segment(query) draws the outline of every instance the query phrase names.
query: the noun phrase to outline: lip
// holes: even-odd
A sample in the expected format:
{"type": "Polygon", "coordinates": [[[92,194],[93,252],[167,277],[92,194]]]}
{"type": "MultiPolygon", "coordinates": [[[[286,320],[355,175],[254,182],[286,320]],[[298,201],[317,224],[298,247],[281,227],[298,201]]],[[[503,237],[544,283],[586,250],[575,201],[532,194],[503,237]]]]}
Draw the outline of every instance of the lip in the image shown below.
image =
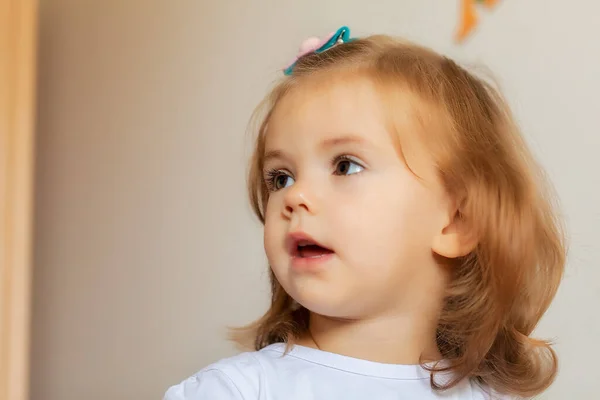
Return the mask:
{"type": "Polygon", "coordinates": [[[335,252],[317,241],[305,232],[299,231],[289,233],[286,239],[286,246],[291,258],[291,264],[293,269],[300,270],[310,270],[318,268],[328,261],[332,259],[335,254],[335,252]],[[298,257],[297,250],[298,242],[306,241],[332,251],[329,253],[313,257],[298,257]]]}

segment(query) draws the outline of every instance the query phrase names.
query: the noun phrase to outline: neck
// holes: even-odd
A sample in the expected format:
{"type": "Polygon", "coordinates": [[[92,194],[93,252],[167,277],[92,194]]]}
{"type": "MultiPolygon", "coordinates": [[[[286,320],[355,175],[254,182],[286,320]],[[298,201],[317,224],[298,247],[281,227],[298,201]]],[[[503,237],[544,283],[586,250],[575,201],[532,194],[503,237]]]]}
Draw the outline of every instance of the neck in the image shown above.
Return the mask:
{"type": "Polygon", "coordinates": [[[437,315],[433,318],[426,319],[422,312],[417,315],[393,315],[376,317],[368,319],[337,319],[311,313],[310,317],[309,330],[306,335],[299,340],[297,344],[347,356],[376,362],[394,364],[419,364],[423,361],[433,361],[441,359],[441,355],[438,349],[436,341],[437,315]]]}

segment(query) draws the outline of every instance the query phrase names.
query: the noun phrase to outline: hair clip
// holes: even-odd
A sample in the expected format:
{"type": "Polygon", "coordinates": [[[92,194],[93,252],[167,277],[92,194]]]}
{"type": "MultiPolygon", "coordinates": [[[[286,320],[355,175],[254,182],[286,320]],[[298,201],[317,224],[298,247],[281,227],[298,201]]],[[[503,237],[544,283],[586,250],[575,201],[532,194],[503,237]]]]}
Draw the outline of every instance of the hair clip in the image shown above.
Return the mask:
{"type": "Polygon", "coordinates": [[[311,53],[322,53],[337,45],[349,42],[354,40],[350,38],[350,28],[343,26],[335,32],[332,32],[323,39],[319,39],[318,37],[311,37],[302,42],[298,54],[294,59],[284,70],[284,75],[291,75],[296,64],[301,57],[311,53]]]}

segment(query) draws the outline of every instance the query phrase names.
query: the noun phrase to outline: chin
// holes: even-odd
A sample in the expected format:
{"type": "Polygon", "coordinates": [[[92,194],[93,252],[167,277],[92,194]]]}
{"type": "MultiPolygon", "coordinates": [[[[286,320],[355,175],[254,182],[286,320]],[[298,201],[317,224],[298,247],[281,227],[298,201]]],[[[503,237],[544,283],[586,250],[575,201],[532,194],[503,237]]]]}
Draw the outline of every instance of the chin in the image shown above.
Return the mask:
{"type": "Polygon", "coordinates": [[[289,295],[300,305],[313,313],[332,318],[349,318],[360,313],[364,303],[352,288],[357,289],[356,283],[344,278],[343,274],[339,275],[339,269],[335,258],[326,262],[326,268],[321,268],[301,270],[295,270],[293,266],[282,262],[272,267],[275,276],[285,291],[289,295]]]}
{"type": "Polygon", "coordinates": [[[351,297],[343,295],[331,289],[322,291],[315,287],[303,290],[292,290],[292,293],[287,292],[293,297],[295,301],[308,310],[313,313],[332,318],[350,318],[355,314],[353,309],[356,308],[352,301],[351,297]]]}

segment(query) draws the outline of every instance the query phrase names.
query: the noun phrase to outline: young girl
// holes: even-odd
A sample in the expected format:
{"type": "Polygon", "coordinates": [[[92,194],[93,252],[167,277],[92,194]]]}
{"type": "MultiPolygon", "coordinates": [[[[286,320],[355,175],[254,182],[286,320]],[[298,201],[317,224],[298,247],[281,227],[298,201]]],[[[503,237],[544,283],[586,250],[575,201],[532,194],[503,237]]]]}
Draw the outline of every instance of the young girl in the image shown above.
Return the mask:
{"type": "Polygon", "coordinates": [[[233,399],[490,399],[534,396],[550,386],[557,372],[557,357],[547,342],[529,337],[556,293],[565,263],[565,249],[559,223],[544,184],[542,170],[537,167],[503,100],[494,88],[445,57],[421,47],[385,36],[352,39],[346,26],[324,40],[308,39],[281,81],[267,97],[249,173],[250,200],[264,227],[264,243],[271,270],[272,306],[261,319],[236,333],[240,342],[251,337],[255,350],[216,362],[166,392],[165,400],[233,399]]]}

